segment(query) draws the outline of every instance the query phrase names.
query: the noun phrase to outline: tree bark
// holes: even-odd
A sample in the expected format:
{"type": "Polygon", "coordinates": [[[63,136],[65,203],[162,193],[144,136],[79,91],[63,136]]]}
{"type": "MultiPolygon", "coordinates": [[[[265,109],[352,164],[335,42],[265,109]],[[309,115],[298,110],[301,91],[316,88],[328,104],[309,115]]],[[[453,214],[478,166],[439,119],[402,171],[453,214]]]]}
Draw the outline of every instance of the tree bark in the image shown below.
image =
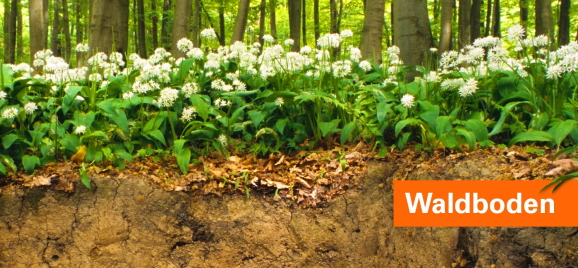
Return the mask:
{"type": "Polygon", "coordinates": [[[302,37],[302,42],[304,46],[307,45],[307,18],[306,11],[307,9],[306,0],[302,0],[301,4],[302,14],[301,19],[302,37]]]}
{"type": "Polygon", "coordinates": [[[265,26],[266,14],[267,4],[266,0],[261,0],[260,9],[259,31],[259,43],[261,44],[261,48],[264,44],[263,37],[265,34],[265,26]]]}
{"type": "Polygon", "coordinates": [[[45,40],[44,19],[44,15],[43,0],[29,0],[29,10],[30,48],[30,52],[31,62],[35,61],[34,60],[34,54],[39,51],[44,49],[45,40]]]}
{"type": "Polygon", "coordinates": [[[62,19],[63,29],[65,40],[64,53],[64,57],[67,62],[70,62],[72,45],[71,40],[70,23],[69,12],[68,1],[66,0],[62,0],[62,19]]]}
{"type": "Polygon", "coordinates": [[[270,0],[270,13],[269,11],[270,17],[270,27],[271,35],[276,38],[277,37],[276,18],[276,0],[270,0]]]}
{"type": "Polygon", "coordinates": [[[25,46],[23,40],[23,22],[22,9],[22,5],[19,4],[18,6],[16,34],[16,56],[15,60],[22,61],[23,59],[23,49],[25,46]]]}
{"type": "Polygon", "coordinates": [[[338,24],[338,15],[339,17],[337,6],[337,1],[339,0],[329,0],[330,2],[330,32],[333,33],[339,33],[338,24]]]}
{"type": "Polygon", "coordinates": [[[455,3],[455,0],[441,0],[441,17],[440,28],[441,26],[440,35],[439,48],[440,54],[444,52],[448,51],[452,49],[452,19],[453,11],[455,3]]]}
{"type": "Polygon", "coordinates": [[[480,36],[481,24],[481,12],[482,0],[474,0],[472,1],[471,14],[471,25],[470,29],[471,33],[470,41],[472,42],[479,38],[481,35],[480,36]]]}
{"type": "Polygon", "coordinates": [[[492,9],[492,0],[487,0],[486,16],[485,25],[484,36],[488,36],[491,35],[491,27],[492,9]]]}
{"type": "Polygon", "coordinates": [[[49,12],[49,1],[47,0],[43,0],[43,16],[44,18],[43,23],[44,23],[43,27],[44,35],[43,33],[44,39],[44,48],[48,48],[48,41],[49,17],[50,19],[49,12]]]}
{"type": "Polygon", "coordinates": [[[247,22],[250,1],[248,0],[240,0],[239,3],[237,16],[235,22],[232,38],[231,43],[233,43],[236,41],[243,41],[244,37],[245,30],[247,22]]]}
{"type": "Polygon", "coordinates": [[[171,24],[172,1],[170,0],[164,0],[163,3],[163,11],[161,27],[161,44],[166,50],[170,50],[171,48],[171,42],[172,22],[171,24]]]}
{"type": "Polygon", "coordinates": [[[5,42],[4,53],[4,59],[5,63],[15,63],[16,51],[16,28],[18,8],[18,1],[14,0],[10,1],[9,0],[5,0],[4,5],[4,38],[5,42]]]}
{"type": "Polygon", "coordinates": [[[519,0],[520,16],[520,20],[521,24],[527,32],[528,28],[528,20],[529,15],[528,10],[529,0],[519,0]]]}
{"type": "Polygon", "coordinates": [[[401,50],[401,58],[406,65],[420,65],[424,63],[425,57],[433,43],[427,9],[427,0],[394,0],[393,10],[392,14],[394,23],[393,31],[394,39],[394,45],[398,46],[401,50]]]}
{"type": "Polygon", "coordinates": [[[320,37],[320,28],[319,9],[319,0],[314,0],[314,5],[313,9],[314,15],[314,26],[315,36],[315,40],[318,40],[320,37]]]}
{"type": "Polygon", "coordinates": [[[137,1],[138,23],[138,53],[141,57],[145,58],[147,57],[146,42],[145,21],[145,19],[144,0],[135,0],[137,1]]]}
{"type": "Polygon", "coordinates": [[[290,29],[290,38],[294,40],[294,43],[292,47],[292,51],[299,51],[300,45],[300,23],[301,15],[300,17],[301,9],[301,0],[288,0],[287,4],[288,6],[289,19],[290,29]]]}
{"type": "Polygon", "coordinates": [[[177,49],[177,43],[180,39],[189,37],[189,29],[191,14],[191,0],[176,0],[175,4],[175,8],[174,23],[172,31],[172,47],[171,51],[175,58],[183,57],[185,54],[177,49]]]}
{"type": "MultiPolygon", "coordinates": [[[[84,24],[81,23],[81,18],[84,12],[83,5],[84,1],[80,0],[74,0],[75,9],[75,13],[76,17],[75,18],[76,35],[75,39],[77,45],[78,44],[83,42],[84,24]]],[[[76,59],[77,67],[79,67],[83,65],[83,60],[82,53],[77,51],[76,55],[76,59]]]]}
{"type": "Polygon", "coordinates": [[[200,47],[199,38],[200,34],[201,20],[201,7],[200,0],[194,0],[193,20],[192,31],[192,40],[194,45],[198,47],[200,47]]]}
{"type": "MultiPolygon", "coordinates": [[[[219,29],[220,29],[218,37],[219,41],[221,46],[225,46],[226,27],[225,24],[225,5],[224,1],[221,1],[221,5],[220,5],[218,10],[219,14],[219,29]]],[[[207,15],[208,17],[208,12],[207,15]]]]}
{"type": "Polygon", "coordinates": [[[535,11],[536,23],[535,34],[536,36],[540,35],[544,35],[548,36],[552,41],[553,39],[551,35],[552,33],[552,17],[551,4],[550,0],[535,0],[535,11]]]}
{"type": "Polygon", "coordinates": [[[501,33],[500,14],[500,0],[494,0],[492,20],[492,35],[496,37],[501,37],[501,33]]]}
{"type": "Polygon", "coordinates": [[[558,21],[558,45],[560,46],[567,45],[570,41],[570,14],[571,4],[570,0],[561,0],[559,20],[558,21]]]}
{"type": "Polygon", "coordinates": [[[372,59],[376,63],[381,63],[382,59],[382,33],[384,21],[385,0],[374,0],[366,2],[364,16],[364,21],[361,35],[360,48],[363,57],[367,59],[372,59]]]}
{"type": "Polygon", "coordinates": [[[459,10],[458,37],[458,47],[461,48],[471,44],[471,10],[472,4],[471,0],[459,0],[459,10]]]}
{"type": "Polygon", "coordinates": [[[60,2],[59,0],[55,0],[53,1],[54,7],[54,12],[52,28],[51,42],[51,49],[53,53],[54,56],[62,56],[60,37],[61,32],[60,23],[60,2]]]}
{"type": "Polygon", "coordinates": [[[89,36],[89,47],[95,51],[109,54],[112,52],[119,52],[124,55],[126,53],[128,46],[128,30],[129,8],[129,0],[92,0],[89,36]]]}

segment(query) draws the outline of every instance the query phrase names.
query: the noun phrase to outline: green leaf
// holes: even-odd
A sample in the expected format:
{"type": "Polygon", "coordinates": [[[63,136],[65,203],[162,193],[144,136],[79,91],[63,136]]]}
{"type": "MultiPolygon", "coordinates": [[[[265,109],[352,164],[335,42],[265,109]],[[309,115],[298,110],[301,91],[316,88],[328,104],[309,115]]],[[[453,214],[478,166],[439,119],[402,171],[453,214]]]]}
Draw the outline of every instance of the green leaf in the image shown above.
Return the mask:
{"type": "Polygon", "coordinates": [[[145,133],[146,135],[150,135],[151,136],[162,143],[162,144],[166,146],[166,141],[164,137],[164,136],[160,130],[156,129],[153,130],[145,133]]]}
{"type": "Polygon", "coordinates": [[[82,86],[69,86],[63,99],[62,106],[62,110],[64,114],[66,114],[70,108],[70,107],[74,101],[77,95],[83,88],[82,86]]]}
{"type": "Polygon", "coordinates": [[[443,133],[439,138],[440,140],[444,145],[445,146],[449,148],[457,148],[459,145],[459,143],[455,135],[451,133],[443,133]]]}
{"type": "Polygon", "coordinates": [[[94,131],[84,137],[86,138],[91,137],[95,137],[100,139],[100,140],[105,142],[109,140],[106,134],[102,131],[94,131]]]}
{"type": "Polygon", "coordinates": [[[177,155],[182,153],[183,151],[184,146],[187,141],[188,140],[183,139],[179,139],[174,141],[173,153],[177,155]]]}
{"type": "Polygon", "coordinates": [[[114,151],[114,155],[127,161],[132,162],[133,160],[133,156],[125,150],[123,149],[118,149],[114,151]]]}
{"type": "Polygon", "coordinates": [[[342,146],[348,139],[356,128],[355,120],[345,125],[342,130],[341,135],[340,142],[342,146]]]}
{"type": "Polygon", "coordinates": [[[168,114],[167,112],[161,112],[151,118],[145,125],[143,129],[143,132],[148,134],[148,132],[150,132],[154,130],[158,130],[160,126],[164,121],[168,114]]]}
{"type": "Polygon", "coordinates": [[[460,126],[456,128],[457,135],[458,134],[464,137],[469,146],[469,150],[471,151],[475,149],[476,141],[476,135],[471,131],[470,131],[463,127],[460,126]]]}
{"type": "Polygon", "coordinates": [[[13,76],[12,69],[9,65],[3,64],[2,67],[1,72],[2,70],[2,74],[1,76],[3,84],[1,85],[2,87],[2,89],[7,86],[13,83],[13,76]]]}
{"type": "Polygon", "coordinates": [[[338,127],[339,123],[342,120],[338,119],[335,119],[330,122],[319,122],[319,128],[321,132],[323,137],[327,137],[325,136],[329,134],[340,130],[336,127],[338,127]]]}
{"type": "Polygon", "coordinates": [[[267,113],[265,112],[252,110],[252,111],[247,112],[248,115],[252,121],[253,124],[255,128],[258,128],[259,125],[262,121],[267,115],[267,113]]]}
{"type": "Polygon", "coordinates": [[[569,119],[558,123],[548,130],[548,133],[552,134],[554,142],[559,146],[560,146],[562,142],[570,133],[576,126],[576,121],[574,120],[569,119]]]}
{"type": "Polygon", "coordinates": [[[190,150],[187,146],[186,148],[182,149],[180,153],[176,155],[178,165],[181,170],[182,173],[186,175],[188,172],[188,166],[190,162],[191,154],[190,150]]]}
{"type": "Polygon", "coordinates": [[[395,127],[395,136],[398,136],[401,131],[405,126],[410,125],[416,125],[420,124],[420,120],[413,118],[407,118],[409,119],[402,120],[397,123],[395,127]]]}
{"type": "Polygon", "coordinates": [[[441,116],[436,119],[436,130],[435,128],[436,134],[439,138],[440,137],[445,133],[451,130],[452,126],[450,121],[454,118],[450,116],[441,116]]]}
{"type": "Polygon", "coordinates": [[[34,170],[36,166],[36,165],[40,165],[40,160],[37,156],[33,155],[24,155],[22,158],[22,163],[24,168],[27,173],[31,174],[34,170]]]}
{"type": "Polygon", "coordinates": [[[192,104],[195,108],[197,113],[203,120],[203,121],[207,121],[208,116],[209,114],[209,110],[207,104],[203,98],[199,95],[194,94],[190,98],[192,104]]]}
{"type": "Polygon", "coordinates": [[[67,134],[60,140],[60,144],[64,146],[66,150],[70,151],[71,152],[76,152],[78,147],[80,146],[80,139],[76,136],[71,134],[67,134]]]}
{"type": "Polygon", "coordinates": [[[419,106],[424,110],[419,116],[421,119],[428,123],[432,130],[437,128],[436,127],[436,119],[439,117],[440,109],[438,105],[433,105],[428,101],[418,101],[419,106]]]}
{"type": "Polygon", "coordinates": [[[6,167],[0,162],[0,174],[2,175],[6,175],[7,173],[6,167]]]}
{"type": "Polygon", "coordinates": [[[284,131],[284,129],[289,120],[286,118],[284,119],[278,120],[275,125],[275,127],[280,134],[282,135],[284,131]]]}
{"type": "Polygon", "coordinates": [[[86,170],[85,163],[82,163],[82,166],[80,170],[79,169],[80,175],[80,179],[83,184],[86,188],[91,189],[90,179],[86,170]]]}
{"type": "Polygon", "coordinates": [[[9,134],[3,137],[2,138],[2,144],[4,148],[4,149],[8,149],[17,139],[18,141],[18,135],[14,134],[9,134]]]}
{"type": "Polygon", "coordinates": [[[557,190],[560,186],[567,181],[575,178],[578,177],[578,172],[575,172],[568,174],[554,179],[554,180],[543,188],[540,192],[541,192],[554,185],[555,185],[553,189],[552,188],[552,193],[557,190]]]}
{"type": "Polygon", "coordinates": [[[113,156],[111,148],[107,147],[103,147],[102,150],[103,155],[110,161],[114,161],[114,156],[113,156]]]}
{"type": "Polygon", "coordinates": [[[465,122],[465,128],[470,131],[472,131],[475,135],[476,140],[481,141],[489,140],[488,139],[488,133],[487,129],[485,125],[481,120],[475,119],[470,119],[465,122]]]}
{"type": "Polygon", "coordinates": [[[377,118],[380,124],[381,123],[382,123],[386,117],[389,112],[391,112],[391,107],[393,104],[382,101],[377,104],[377,118]]]}
{"type": "Polygon", "coordinates": [[[178,73],[178,84],[183,84],[189,74],[190,70],[193,65],[195,60],[193,59],[187,59],[182,61],[179,67],[180,67],[178,73]]]}
{"type": "Polygon", "coordinates": [[[522,132],[518,134],[510,140],[509,145],[510,146],[518,142],[531,141],[541,141],[552,142],[554,138],[551,134],[547,132],[534,130],[529,130],[531,131],[522,132]]]}
{"type": "Polygon", "coordinates": [[[239,97],[244,97],[256,94],[260,92],[260,90],[256,89],[257,90],[245,91],[233,91],[221,93],[221,96],[232,97],[238,96],[239,97]]]}
{"type": "Polygon", "coordinates": [[[13,172],[17,172],[17,167],[15,164],[13,159],[9,156],[0,154],[0,162],[5,165],[9,167],[13,172]]]}

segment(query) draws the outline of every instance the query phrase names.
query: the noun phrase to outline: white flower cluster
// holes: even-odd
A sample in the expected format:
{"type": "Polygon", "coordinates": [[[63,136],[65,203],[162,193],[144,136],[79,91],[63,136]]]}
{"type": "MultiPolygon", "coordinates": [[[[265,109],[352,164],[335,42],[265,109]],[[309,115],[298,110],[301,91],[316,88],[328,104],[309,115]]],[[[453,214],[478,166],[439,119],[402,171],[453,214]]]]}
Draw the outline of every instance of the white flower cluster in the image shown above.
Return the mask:
{"type": "Polygon", "coordinates": [[[209,40],[213,40],[217,38],[217,36],[215,30],[213,28],[209,28],[201,31],[200,36],[209,40]]]}
{"type": "Polygon", "coordinates": [[[192,120],[196,113],[196,108],[194,107],[188,107],[184,108],[182,113],[181,120],[185,122],[188,122],[192,120]]]}
{"type": "Polygon", "coordinates": [[[89,51],[89,47],[88,44],[84,43],[78,43],[75,50],[77,51],[75,52],[79,52],[84,53],[89,51]]]}
{"type": "Polygon", "coordinates": [[[15,118],[18,114],[19,112],[18,108],[12,107],[5,109],[2,113],[2,117],[7,119],[11,119],[15,118]]]}
{"type": "Polygon", "coordinates": [[[178,90],[173,88],[168,87],[161,90],[160,95],[158,99],[154,101],[159,107],[172,107],[174,103],[178,98],[179,92],[178,90]]]}

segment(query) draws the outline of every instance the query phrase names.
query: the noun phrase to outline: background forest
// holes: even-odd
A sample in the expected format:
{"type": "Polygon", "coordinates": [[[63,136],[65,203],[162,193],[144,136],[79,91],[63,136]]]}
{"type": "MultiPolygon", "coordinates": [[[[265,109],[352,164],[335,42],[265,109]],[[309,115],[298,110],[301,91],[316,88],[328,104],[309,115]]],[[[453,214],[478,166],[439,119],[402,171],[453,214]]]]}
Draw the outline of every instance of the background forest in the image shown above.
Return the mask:
{"type": "Polygon", "coordinates": [[[490,35],[500,37],[511,25],[520,24],[536,36],[545,34],[553,41],[552,48],[567,44],[570,40],[578,38],[578,7],[567,0],[404,0],[397,1],[387,0],[288,0],[116,0],[112,1],[50,0],[5,0],[0,8],[3,30],[1,35],[4,63],[27,62],[36,51],[45,48],[50,48],[56,56],[61,56],[68,60],[77,58],[74,52],[75,44],[91,42],[90,47],[109,53],[109,48],[102,48],[96,42],[109,45],[114,33],[101,30],[113,26],[116,40],[126,55],[136,52],[142,57],[147,57],[159,46],[175,53],[176,41],[183,37],[189,37],[196,46],[201,46],[200,31],[206,28],[215,28],[220,45],[232,44],[232,40],[242,40],[247,43],[262,42],[261,36],[268,33],[282,41],[289,38],[296,40],[294,48],[314,44],[322,33],[338,33],[345,28],[355,32],[351,44],[358,44],[364,32],[372,43],[380,42],[385,48],[395,44],[402,48],[402,57],[407,64],[423,64],[422,53],[415,53],[415,49],[423,51],[436,46],[441,52],[461,48],[472,43],[477,38],[490,35]],[[395,41],[396,34],[400,36],[416,35],[417,40],[408,41],[412,46],[405,46],[402,40],[395,41]],[[366,23],[381,30],[363,31],[365,17],[371,18],[366,23]],[[418,19],[416,25],[406,18],[411,17],[418,19]],[[107,16],[107,21],[99,20],[103,16],[107,16]]]}

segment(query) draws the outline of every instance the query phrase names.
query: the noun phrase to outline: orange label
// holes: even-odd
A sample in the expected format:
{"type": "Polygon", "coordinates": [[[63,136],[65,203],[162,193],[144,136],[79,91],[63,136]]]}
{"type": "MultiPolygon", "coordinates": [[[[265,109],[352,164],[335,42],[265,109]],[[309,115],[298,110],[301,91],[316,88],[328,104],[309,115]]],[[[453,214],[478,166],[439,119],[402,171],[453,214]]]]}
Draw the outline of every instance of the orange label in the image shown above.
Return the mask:
{"type": "Polygon", "coordinates": [[[550,181],[394,181],[394,226],[399,227],[500,227],[573,227],[578,226],[578,217],[576,211],[578,200],[578,181],[567,181],[552,194],[552,188],[541,191],[550,181]]]}

